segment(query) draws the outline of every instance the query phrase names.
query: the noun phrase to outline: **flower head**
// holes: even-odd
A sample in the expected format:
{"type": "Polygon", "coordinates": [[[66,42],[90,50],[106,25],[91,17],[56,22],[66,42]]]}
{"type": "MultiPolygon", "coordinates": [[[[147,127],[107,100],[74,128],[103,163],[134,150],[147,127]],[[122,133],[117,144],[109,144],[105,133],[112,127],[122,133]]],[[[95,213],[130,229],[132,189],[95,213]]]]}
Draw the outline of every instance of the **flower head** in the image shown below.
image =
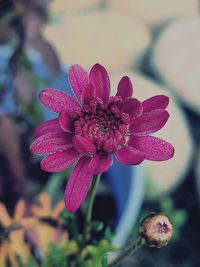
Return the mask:
{"type": "Polygon", "coordinates": [[[30,255],[30,249],[28,245],[25,241],[25,234],[27,230],[32,227],[35,223],[35,219],[32,217],[25,217],[25,203],[22,199],[17,202],[15,209],[13,217],[11,217],[7,210],[5,205],[0,202],[0,213],[1,215],[0,220],[0,224],[3,228],[3,232],[7,234],[0,236],[0,266],[5,267],[7,259],[12,266],[19,266],[16,259],[20,258],[24,263],[29,259],[30,255]]]}
{"type": "Polygon", "coordinates": [[[59,220],[59,216],[63,210],[64,208],[64,203],[61,201],[58,202],[54,208],[52,208],[52,200],[49,195],[45,192],[42,192],[38,197],[39,205],[32,205],[31,208],[31,212],[32,214],[40,219],[43,218],[50,218],[55,220],[59,220]]]}
{"type": "Polygon", "coordinates": [[[69,80],[76,99],[63,92],[56,89],[46,89],[41,92],[39,98],[44,105],[58,114],[58,118],[44,122],[35,129],[35,135],[36,139],[31,146],[32,153],[37,154],[44,154],[48,155],[41,161],[41,168],[46,171],[53,172],[62,171],[77,162],[66,187],[65,194],[65,204],[67,209],[71,212],[76,211],[83,201],[88,191],[93,175],[101,173],[107,170],[112,164],[112,154],[114,154],[119,162],[126,165],[134,165],[139,164],[145,159],[157,161],[168,160],[173,156],[174,150],[170,144],[160,139],[148,135],[162,128],[168,119],[169,115],[165,109],[169,101],[168,97],[160,95],[150,98],[143,102],[132,97],[133,89],[130,79],[126,76],[121,79],[119,83],[117,92],[115,96],[110,96],[110,83],[108,74],[104,67],[99,64],[95,64],[88,74],[80,65],[74,65],[69,68],[69,80]]]}
{"type": "Polygon", "coordinates": [[[151,246],[160,247],[167,245],[168,241],[172,238],[173,231],[173,227],[171,222],[169,218],[165,215],[161,213],[156,213],[154,212],[147,216],[143,219],[140,225],[140,234],[142,238],[144,238],[147,243],[151,246]]]}
{"type": "Polygon", "coordinates": [[[63,210],[64,209],[64,205],[63,201],[59,201],[53,209],[52,204],[52,200],[48,194],[44,192],[38,196],[38,203],[40,205],[32,205],[31,208],[31,213],[36,217],[34,218],[38,218],[38,223],[31,229],[32,230],[28,232],[30,240],[40,249],[41,254],[43,254],[47,252],[50,243],[51,244],[52,244],[68,242],[68,233],[62,229],[61,224],[61,219],[59,216],[63,210]],[[58,225],[51,225],[47,220],[51,221],[52,220],[58,223],[58,225]]]}

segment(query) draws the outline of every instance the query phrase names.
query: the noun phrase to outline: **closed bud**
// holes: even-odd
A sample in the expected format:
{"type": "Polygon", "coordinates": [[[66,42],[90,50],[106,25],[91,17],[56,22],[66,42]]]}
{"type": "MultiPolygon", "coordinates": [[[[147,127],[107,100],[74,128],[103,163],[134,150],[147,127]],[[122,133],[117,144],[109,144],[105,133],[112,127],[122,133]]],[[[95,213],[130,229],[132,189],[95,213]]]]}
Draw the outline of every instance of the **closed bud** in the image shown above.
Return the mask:
{"type": "Polygon", "coordinates": [[[173,230],[173,226],[169,218],[165,214],[161,213],[155,213],[155,212],[148,215],[141,221],[140,228],[140,235],[144,240],[145,238],[146,243],[150,245],[150,246],[154,246],[158,248],[167,245],[168,241],[172,238],[173,230]]]}

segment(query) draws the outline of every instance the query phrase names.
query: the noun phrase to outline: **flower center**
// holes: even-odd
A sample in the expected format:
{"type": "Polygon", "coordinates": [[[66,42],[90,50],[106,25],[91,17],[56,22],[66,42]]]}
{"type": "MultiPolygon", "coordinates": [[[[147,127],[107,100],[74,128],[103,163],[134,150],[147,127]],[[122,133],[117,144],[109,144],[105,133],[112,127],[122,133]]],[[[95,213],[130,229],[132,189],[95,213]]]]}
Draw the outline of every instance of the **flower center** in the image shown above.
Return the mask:
{"type": "Polygon", "coordinates": [[[157,228],[159,234],[167,234],[170,230],[168,226],[165,222],[163,223],[159,222],[157,225],[158,230],[157,228]]]}
{"type": "Polygon", "coordinates": [[[129,120],[129,115],[125,113],[121,113],[118,107],[115,103],[110,103],[106,109],[99,103],[90,103],[90,106],[84,106],[82,111],[79,115],[74,124],[75,130],[75,134],[83,136],[89,140],[95,145],[97,150],[111,153],[115,151],[126,144],[127,140],[126,136],[129,120]]]}

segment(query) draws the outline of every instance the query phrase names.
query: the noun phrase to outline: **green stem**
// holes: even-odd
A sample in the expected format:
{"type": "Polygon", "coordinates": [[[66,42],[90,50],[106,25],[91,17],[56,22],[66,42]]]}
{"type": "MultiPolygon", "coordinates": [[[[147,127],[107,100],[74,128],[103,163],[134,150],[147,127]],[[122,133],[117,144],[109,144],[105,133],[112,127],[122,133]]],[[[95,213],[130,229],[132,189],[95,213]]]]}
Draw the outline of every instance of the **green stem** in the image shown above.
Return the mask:
{"type": "Polygon", "coordinates": [[[131,244],[128,248],[121,252],[121,254],[113,261],[109,264],[108,263],[108,267],[112,267],[116,266],[122,262],[125,258],[131,254],[136,252],[145,242],[140,236],[135,242],[131,244]]]}
{"type": "Polygon", "coordinates": [[[90,225],[89,225],[91,221],[93,205],[94,204],[94,200],[97,188],[100,180],[101,174],[97,174],[99,175],[94,176],[91,187],[88,197],[88,204],[86,212],[85,222],[83,232],[83,241],[84,243],[87,239],[87,236],[89,231],[90,225]]]}
{"type": "Polygon", "coordinates": [[[80,240],[79,238],[79,234],[77,226],[77,222],[74,218],[74,220],[71,220],[71,225],[70,223],[72,234],[72,235],[74,238],[77,244],[79,244],[80,240]]]}

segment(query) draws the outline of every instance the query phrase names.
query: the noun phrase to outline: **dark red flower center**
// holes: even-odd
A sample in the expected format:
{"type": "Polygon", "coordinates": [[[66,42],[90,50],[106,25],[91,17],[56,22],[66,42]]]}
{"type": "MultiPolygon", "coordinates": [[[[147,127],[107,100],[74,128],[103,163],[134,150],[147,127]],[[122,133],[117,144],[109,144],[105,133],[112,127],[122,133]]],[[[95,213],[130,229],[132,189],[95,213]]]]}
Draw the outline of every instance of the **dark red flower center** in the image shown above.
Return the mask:
{"type": "Polygon", "coordinates": [[[78,117],[75,121],[74,128],[75,126],[75,134],[86,138],[92,142],[96,147],[97,150],[101,151],[110,152],[108,153],[114,152],[121,147],[125,145],[127,141],[127,137],[126,137],[129,120],[129,115],[125,113],[121,113],[118,106],[114,103],[110,103],[105,109],[101,103],[95,103],[96,105],[94,107],[94,102],[88,106],[84,106],[82,112],[78,116],[78,117]]]}
{"type": "Polygon", "coordinates": [[[166,223],[164,222],[165,223],[160,223],[160,221],[157,225],[158,230],[157,228],[159,234],[167,234],[170,230],[170,229],[166,223]]]}

